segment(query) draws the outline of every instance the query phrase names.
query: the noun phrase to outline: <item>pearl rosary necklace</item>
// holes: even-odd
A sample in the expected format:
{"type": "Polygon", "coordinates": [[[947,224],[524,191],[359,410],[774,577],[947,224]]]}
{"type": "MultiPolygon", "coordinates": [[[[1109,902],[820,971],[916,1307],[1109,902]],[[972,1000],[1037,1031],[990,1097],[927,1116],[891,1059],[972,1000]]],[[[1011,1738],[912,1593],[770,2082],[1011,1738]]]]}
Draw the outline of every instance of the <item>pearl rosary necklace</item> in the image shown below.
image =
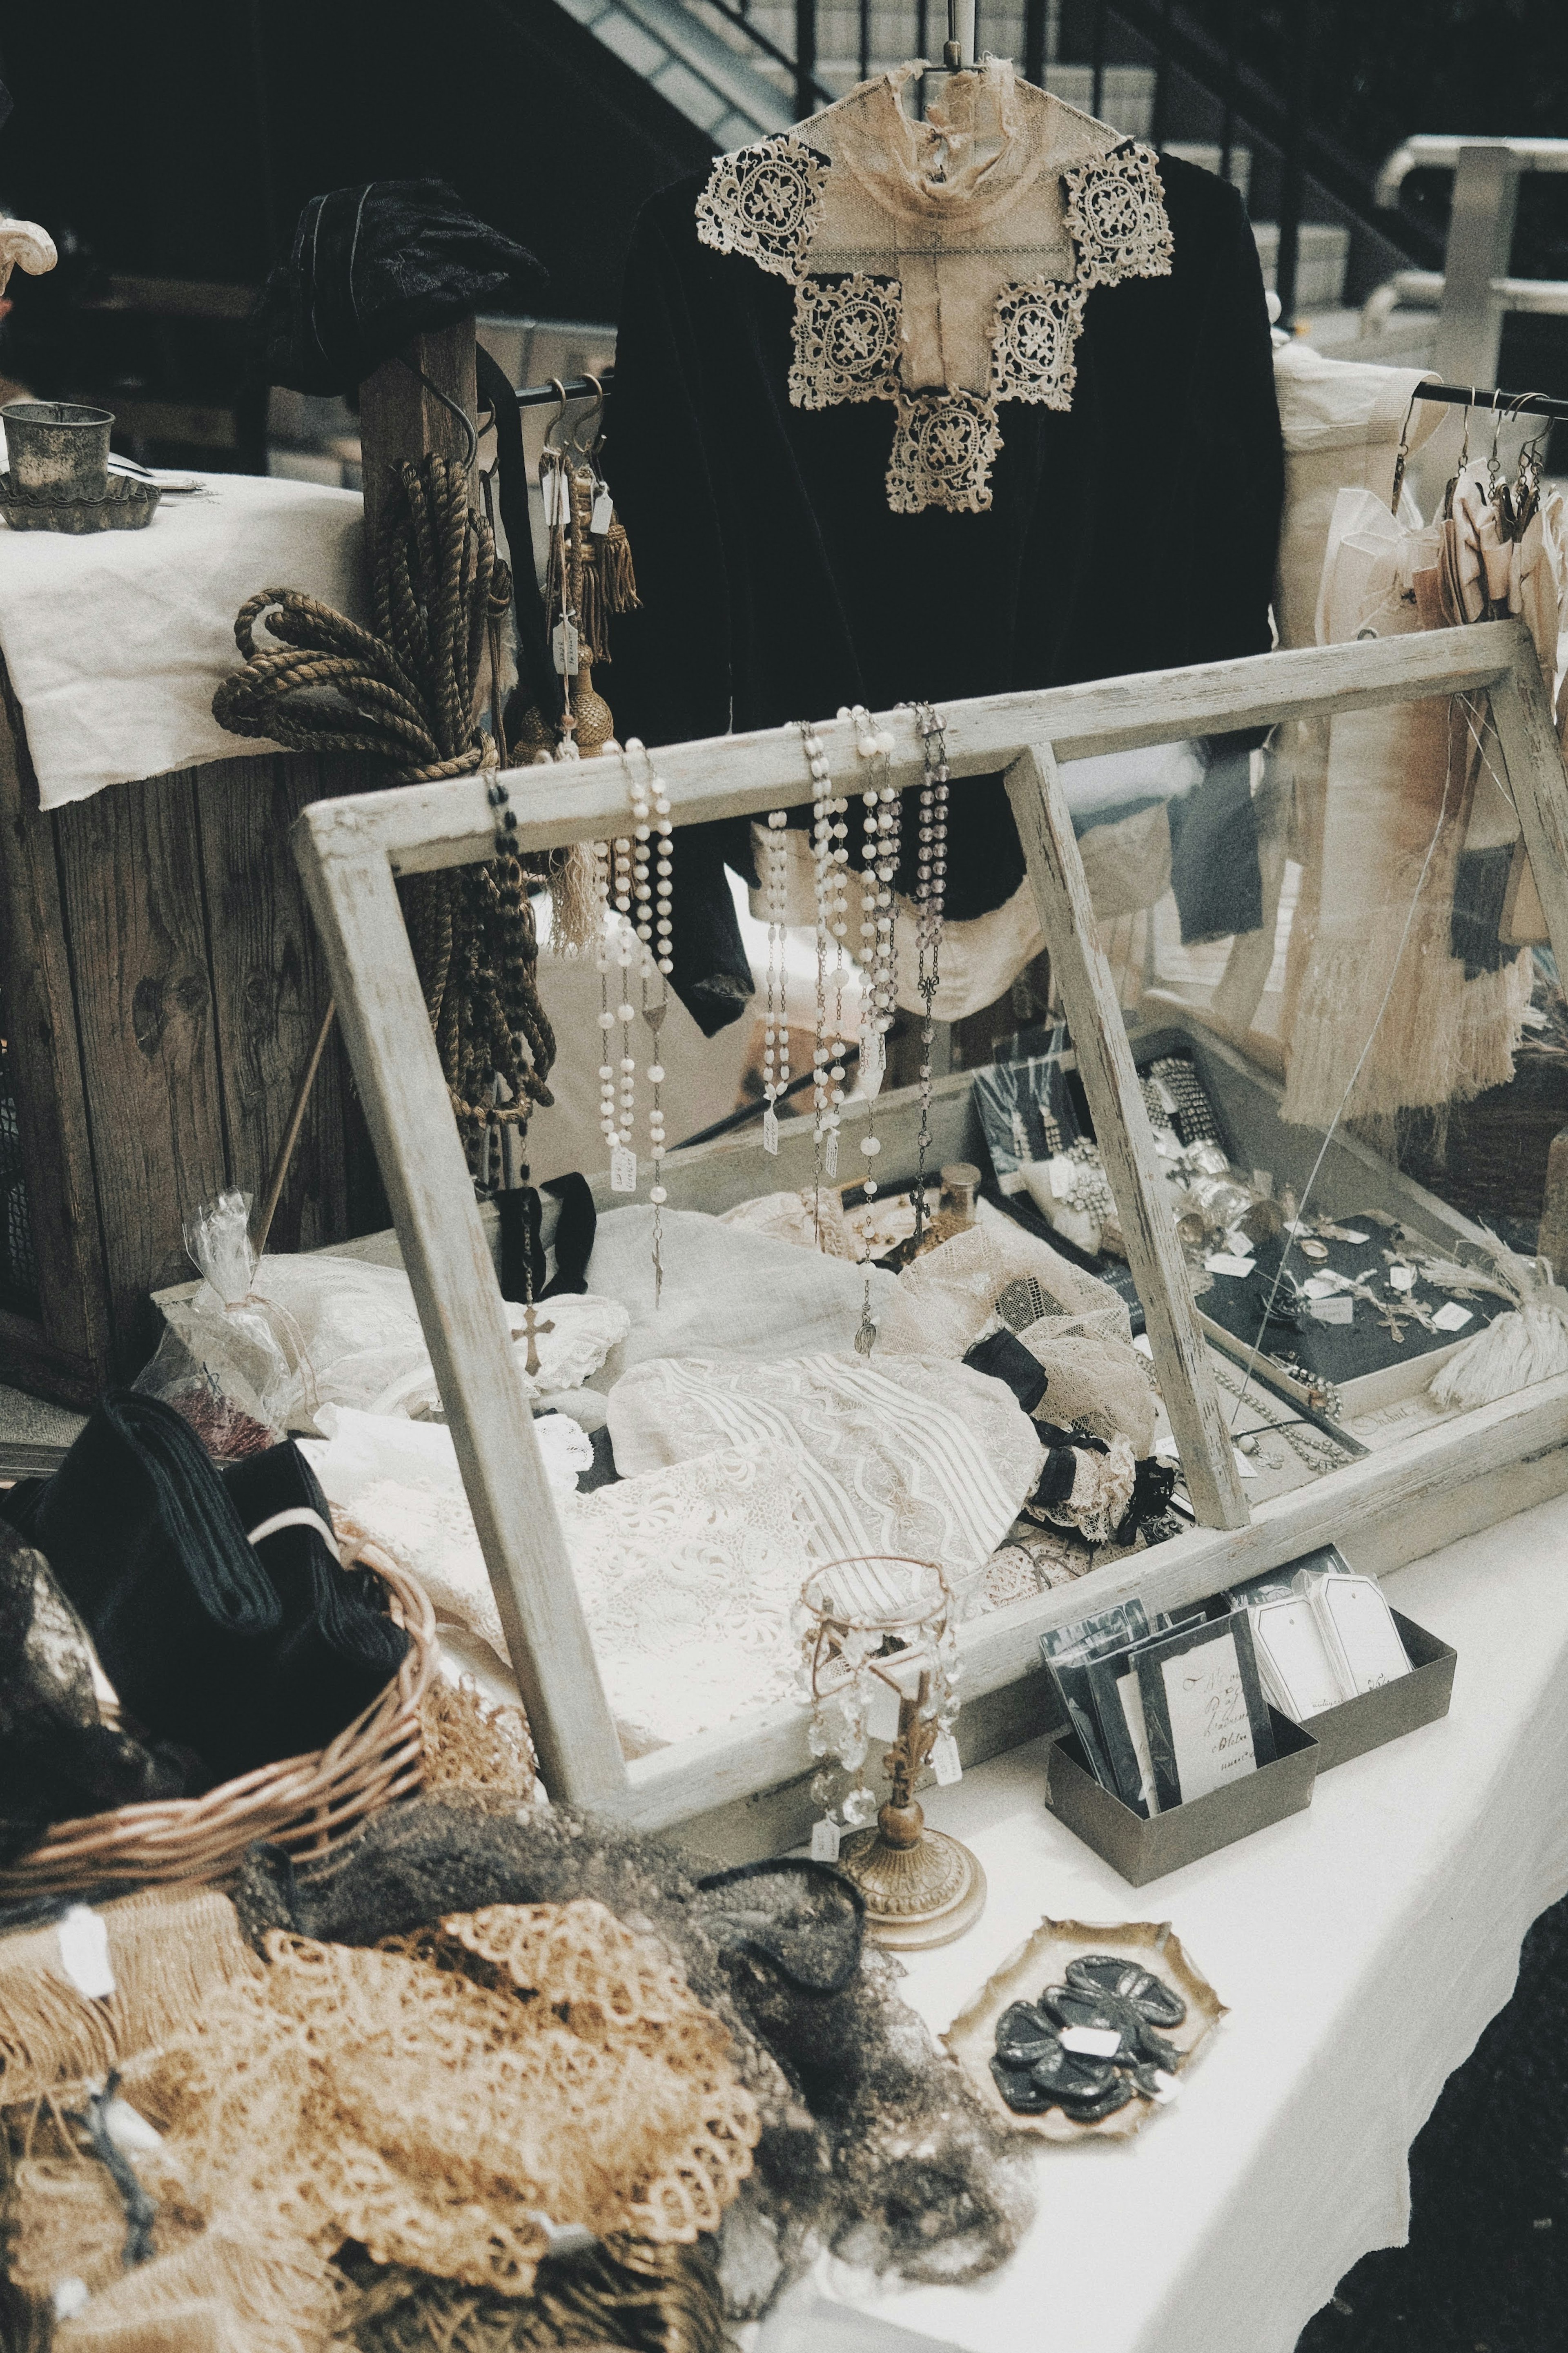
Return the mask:
{"type": "MultiPolygon", "coordinates": [[[[649,1145],[651,1162],[652,1249],[656,1308],[662,1290],[662,1208],[668,1198],[663,1177],[666,1135],[661,1091],[665,1072],[658,1057],[658,1034],[668,1012],[668,977],[672,969],[672,827],[668,792],[640,739],[627,738],[626,754],[642,756],[648,771],[646,784],[627,772],[633,822],[632,884],[636,898],[635,952],[640,961],[641,1014],[652,1039],[652,1056],[647,1074],[651,1092],[649,1145]],[[650,979],[657,985],[657,995],[650,997],[650,979]]],[[[629,1132],[629,1081],[623,1085],[623,1103],[629,1132]]],[[[635,1158],[630,1189],[636,1190],[635,1158]]],[[[624,1055],[623,1072],[633,1068],[624,1055]]]]}
{"type": "MultiPolygon", "coordinates": [[[[868,1101],[868,1124],[859,1147],[868,1161],[874,1162],[881,1148],[875,1133],[875,1099],[881,1085],[886,1061],[885,1034],[891,1025],[895,997],[893,887],[900,838],[900,802],[892,786],[873,780],[862,793],[863,822],[860,942],[860,1087],[868,1101]]],[[[865,706],[856,706],[851,714],[857,725],[857,750],[861,758],[873,764],[872,777],[884,773],[895,742],[890,731],[871,732],[865,706]]],[[[876,1176],[868,1170],[863,1186],[867,1199],[874,1198],[879,1189],[876,1176]]]]}
{"type": "Polygon", "coordinates": [[[921,702],[914,705],[924,756],[924,775],[920,793],[917,870],[918,991],[922,1002],[920,1119],[915,1199],[917,1244],[926,1227],[925,1159],[931,1145],[931,1057],[934,1037],[933,1003],[940,981],[940,958],[946,881],[947,811],[950,776],[944,723],[932,704],[921,702]]]}
{"type": "Polygon", "coordinates": [[[784,809],[770,812],[762,877],[768,932],[766,1000],[763,1063],[764,1109],[762,1141],[766,1154],[776,1155],[780,1144],[776,1103],[787,1093],[790,1079],[790,1051],[787,1001],[787,894],[788,858],[784,837],[787,817],[784,809]]]}
{"type": "Polygon", "coordinates": [[[813,832],[816,933],[816,1034],[814,1047],[814,1120],[817,1238],[820,1242],[820,1187],[825,1178],[831,1183],[837,1175],[838,1133],[844,1092],[845,1068],[842,1058],[842,990],[845,939],[847,934],[847,894],[844,870],[848,863],[847,799],[835,794],[821,738],[803,726],[804,745],[816,786],[813,832]],[[838,1017],[830,1029],[826,1008],[826,972],[830,941],[834,956],[838,1017]]]}

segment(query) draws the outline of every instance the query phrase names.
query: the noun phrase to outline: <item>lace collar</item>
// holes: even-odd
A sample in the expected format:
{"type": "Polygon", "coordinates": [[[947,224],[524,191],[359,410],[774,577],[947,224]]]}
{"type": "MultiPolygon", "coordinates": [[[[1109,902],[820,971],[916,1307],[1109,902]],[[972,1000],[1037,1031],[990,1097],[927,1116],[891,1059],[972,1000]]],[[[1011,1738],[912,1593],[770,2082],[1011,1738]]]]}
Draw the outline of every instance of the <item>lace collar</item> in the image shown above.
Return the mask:
{"type": "Polygon", "coordinates": [[[996,410],[1008,398],[1068,410],[1076,384],[1076,347],[1089,292],[1128,278],[1169,275],[1173,245],[1155,154],[992,64],[950,81],[943,108],[918,125],[902,111],[901,90],[914,66],[866,83],[804,126],[719,158],[695,208],[699,239],[792,282],[795,294],[790,402],[806,409],[885,398],[898,413],[886,490],[894,512],[981,511],[991,505],[990,466],[1002,442],[996,410]]]}

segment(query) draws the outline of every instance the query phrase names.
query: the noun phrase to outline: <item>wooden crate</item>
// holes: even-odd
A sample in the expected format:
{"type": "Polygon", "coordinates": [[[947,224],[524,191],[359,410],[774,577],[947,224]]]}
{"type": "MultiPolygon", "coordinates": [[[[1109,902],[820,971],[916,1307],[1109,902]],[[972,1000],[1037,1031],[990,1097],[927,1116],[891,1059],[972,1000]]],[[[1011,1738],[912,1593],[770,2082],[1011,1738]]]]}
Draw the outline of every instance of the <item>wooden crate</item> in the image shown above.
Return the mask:
{"type": "MultiPolygon", "coordinates": [[[[108,1379],[131,1377],[156,1337],[148,1293],[189,1273],[181,1220],[226,1185],[262,1190],[331,990],[288,837],[303,806],[364,782],[356,764],[277,754],[236,758],[123,786],[52,812],[41,812],[19,711],[0,671],[0,1004],[36,1272],[30,1299],[13,1285],[0,1299],[0,1378],[69,1404],[88,1404],[108,1379]]],[[[346,1060],[335,1045],[323,1062],[273,1233],[279,1248],[318,1247],[385,1220],[368,1146],[356,1147],[346,1060]]]]}

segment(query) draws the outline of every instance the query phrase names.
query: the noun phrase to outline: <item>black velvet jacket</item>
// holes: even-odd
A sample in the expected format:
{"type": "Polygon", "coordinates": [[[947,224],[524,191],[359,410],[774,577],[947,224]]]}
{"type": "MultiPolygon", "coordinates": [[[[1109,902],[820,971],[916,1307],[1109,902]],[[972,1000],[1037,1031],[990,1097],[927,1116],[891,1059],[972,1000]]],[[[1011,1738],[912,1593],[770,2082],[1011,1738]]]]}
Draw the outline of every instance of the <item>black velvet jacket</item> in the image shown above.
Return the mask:
{"type": "MultiPolygon", "coordinates": [[[[1071,411],[1005,402],[988,512],[893,513],[883,488],[895,414],[886,401],[807,411],[788,405],[794,289],[749,260],[700,245],[693,212],[701,180],[677,182],[644,208],[628,259],[605,466],[634,552],[643,609],[618,624],[606,683],[619,732],[658,744],[831,714],[841,706],[971,697],[1264,651],[1284,480],[1268,322],[1256,246],[1239,197],[1214,174],[1161,158],[1175,258],[1168,278],[1129,279],[1089,294],[1071,411]]],[[[676,837],[674,987],[709,1035],[738,1016],[752,987],[722,869],[752,871],[745,822],[683,828],[676,837]]],[[[967,781],[952,797],[947,913],[960,920],[999,907],[1023,879],[1022,855],[1000,778],[967,781]]]]}

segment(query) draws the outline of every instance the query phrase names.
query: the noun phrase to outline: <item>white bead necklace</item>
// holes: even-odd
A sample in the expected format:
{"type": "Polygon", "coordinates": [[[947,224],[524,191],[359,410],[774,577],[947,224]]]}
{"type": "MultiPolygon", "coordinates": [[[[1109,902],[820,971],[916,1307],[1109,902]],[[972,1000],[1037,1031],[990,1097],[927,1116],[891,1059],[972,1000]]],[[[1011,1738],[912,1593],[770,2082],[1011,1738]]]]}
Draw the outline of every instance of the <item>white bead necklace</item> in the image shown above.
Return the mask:
{"type": "Polygon", "coordinates": [[[920,793],[917,869],[918,990],[922,1001],[920,1124],[917,1139],[916,1240],[923,1234],[926,1222],[925,1166],[931,1142],[930,1115],[932,1091],[933,1003],[940,982],[940,959],[946,881],[947,813],[950,773],[943,720],[930,702],[914,705],[924,756],[924,775],[920,793]]]}
{"type": "Polygon", "coordinates": [[[788,818],[783,809],[769,813],[762,876],[768,935],[765,1013],[763,1063],[764,1110],[762,1136],[765,1153],[776,1155],[779,1143],[777,1103],[787,1093],[790,1079],[790,1050],[787,997],[787,902],[788,858],[785,831],[788,818]]]}
{"type": "Polygon", "coordinates": [[[658,1035],[668,1011],[668,976],[672,967],[671,853],[672,829],[668,792],[640,739],[627,738],[626,754],[642,756],[647,770],[646,783],[628,771],[627,780],[633,818],[632,886],[636,902],[636,953],[640,969],[642,1018],[652,1038],[652,1056],[647,1074],[650,1089],[649,1146],[651,1161],[652,1250],[657,1308],[662,1287],[662,1208],[668,1196],[662,1178],[667,1143],[661,1090],[665,1072],[658,1056],[658,1035]]]}
{"type": "Polygon", "coordinates": [[[816,929],[816,1017],[814,1047],[814,1135],[816,1149],[816,1222],[820,1240],[820,1187],[837,1176],[838,1134],[844,1093],[845,1068],[842,1058],[842,996],[845,939],[847,934],[847,892],[844,870],[847,863],[847,800],[835,795],[821,738],[803,726],[803,741],[816,789],[814,803],[813,843],[816,929]],[[828,955],[833,955],[837,1016],[830,1025],[826,1003],[828,955]]]}

